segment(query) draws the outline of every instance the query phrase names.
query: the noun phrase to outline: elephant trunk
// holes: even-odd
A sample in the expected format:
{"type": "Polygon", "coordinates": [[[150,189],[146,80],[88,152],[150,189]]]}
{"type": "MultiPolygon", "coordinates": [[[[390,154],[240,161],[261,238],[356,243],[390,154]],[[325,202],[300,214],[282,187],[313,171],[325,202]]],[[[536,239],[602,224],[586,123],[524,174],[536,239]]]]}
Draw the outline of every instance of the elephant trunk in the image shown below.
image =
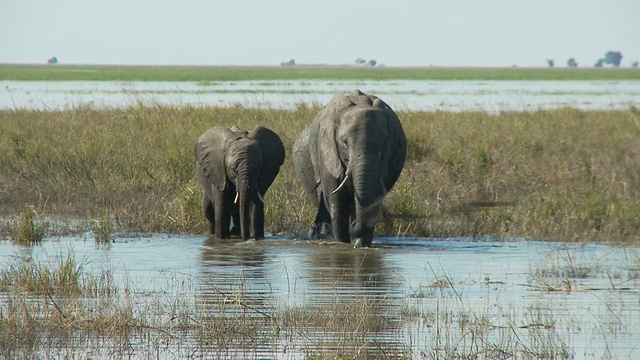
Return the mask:
{"type": "Polygon", "coordinates": [[[246,240],[253,236],[257,239],[264,237],[263,211],[264,205],[264,200],[258,189],[259,189],[257,181],[248,176],[239,176],[236,188],[237,192],[236,197],[236,206],[238,206],[240,222],[240,230],[242,238],[246,240]]]}
{"type": "Polygon", "coordinates": [[[251,237],[251,209],[255,196],[251,193],[256,191],[257,187],[257,181],[253,180],[251,173],[251,168],[247,162],[243,162],[237,169],[236,186],[237,195],[236,196],[237,201],[235,206],[238,206],[240,224],[239,225],[241,237],[246,240],[251,237]]]}
{"type": "Polygon", "coordinates": [[[370,246],[374,229],[379,211],[386,192],[381,180],[381,170],[380,159],[375,155],[360,155],[360,162],[356,162],[355,166],[352,165],[351,175],[355,194],[355,219],[353,219],[350,228],[350,236],[355,247],[370,246]]]}
{"type": "Polygon", "coordinates": [[[238,201],[237,205],[239,209],[240,224],[241,236],[245,240],[250,238],[250,212],[251,202],[250,197],[248,193],[248,189],[246,186],[238,189],[238,201]]]}

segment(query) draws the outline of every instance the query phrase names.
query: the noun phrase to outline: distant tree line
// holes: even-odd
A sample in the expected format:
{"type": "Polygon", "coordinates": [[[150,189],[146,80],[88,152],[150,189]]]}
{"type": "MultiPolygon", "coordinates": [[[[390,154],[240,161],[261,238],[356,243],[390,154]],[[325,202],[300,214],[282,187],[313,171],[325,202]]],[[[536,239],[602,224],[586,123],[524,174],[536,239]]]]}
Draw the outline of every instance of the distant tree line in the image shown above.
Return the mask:
{"type": "MultiPolygon", "coordinates": [[[[608,51],[602,58],[598,59],[594,66],[595,67],[602,67],[605,65],[609,65],[612,67],[620,67],[623,56],[620,51],[608,51]]],[[[567,60],[567,67],[577,67],[578,63],[574,57],[567,60]]],[[[554,67],[554,59],[546,59],[548,67],[554,67]]],[[[638,67],[639,63],[638,61],[631,62],[631,67],[638,67]]]]}
{"type": "Polygon", "coordinates": [[[280,66],[295,66],[296,64],[295,59],[290,59],[289,61],[285,62],[281,62],[280,66]]]}
{"type": "MultiPolygon", "coordinates": [[[[369,66],[373,67],[378,66],[385,66],[383,65],[378,64],[378,62],[374,59],[366,60],[362,58],[358,58],[357,60],[356,58],[355,64],[359,66],[369,66]]],[[[290,59],[289,61],[281,62],[280,65],[283,66],[296,66],[297,64],[295,60],[296,59],[290,59]]]]}
{"type": "Polygon", "coordinates": [[[594,66],[597,67],[603,67],[604,63],[610,65],[614,67],[619,67],[622,59],[622,55],[619,51],[613,52],[615,51],[610,51],[606,53],[604,58],[601,58],[596,62],[594,66]]]}

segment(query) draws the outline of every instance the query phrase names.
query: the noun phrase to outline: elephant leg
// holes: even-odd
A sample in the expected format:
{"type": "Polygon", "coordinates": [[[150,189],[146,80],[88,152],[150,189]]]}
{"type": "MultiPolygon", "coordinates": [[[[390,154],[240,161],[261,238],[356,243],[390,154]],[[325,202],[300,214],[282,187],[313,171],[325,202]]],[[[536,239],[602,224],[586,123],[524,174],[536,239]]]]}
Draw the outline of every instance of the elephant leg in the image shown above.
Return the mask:
{"type": "Polygon", "coordinates": [[[355,248],[366,247],[370,247],[372,242],[374,230],[377,220],[380,206],[367,207],[363,207],[357,204],[352,211],[352,217],[350,227],[350,233],[353,244],[355,248]]]}
{"type": "Polygon", "coordinates": [[[321,237],[323,224],[325,226],[326,234],[332,235],[331,221],[331,217],[328,210],[324,200],[324,196],[321,196],[316,217],[314,221],[314,225],[312,230],[311,239],[318,239],[321,237]]]}
{"type": "Polygon", "coordinates": [[[203,210],[205,218],[208,220],[209,226],[209,233],[211,234],[215,234],[215,213],[213,204],[210,198],[206,194],[203,194],[203,210]]]}
{"type": "Polygon", "coordinates": [[[230,239],[230,224],[231,216],[233,209],[233,204],[235,192],[231,191],[223,191],[216,194],[217,198],[215,212],[216,216],[215,217],[215,233],[218,238],[223,239],[230,239]]]}
{"type": "Polygon", "coordinates": [[[252,205],[251,212],[251,224],[253,231],[253,238],[257,240],[265,238],[264,229],[264,204],[260,201],[258,201],[252,205]]]}

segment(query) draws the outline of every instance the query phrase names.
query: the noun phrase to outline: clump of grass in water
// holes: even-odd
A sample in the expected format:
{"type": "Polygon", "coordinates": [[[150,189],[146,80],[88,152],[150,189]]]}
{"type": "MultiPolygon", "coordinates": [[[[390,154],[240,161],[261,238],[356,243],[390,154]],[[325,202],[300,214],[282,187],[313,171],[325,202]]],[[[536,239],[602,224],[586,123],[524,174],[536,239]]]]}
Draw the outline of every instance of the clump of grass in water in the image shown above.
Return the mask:
{"type": "Polygon", "coordinates": [[[112,234],[114,230],[114,226],[111,219],[110,211],[106,210],[102,215],[97,218],[93,218],[90,214],[89,217],[89,225],[90,229],[94,235],[95,240],[96,244],[109,244],[112,234]]]}
{"type": "Polygon", "coordinates": [[[30,245],[41,242],[44,237],[47,224],[44,220],[38,219],[39,217],[34,206],[26,205],[11,226],[12,240],[15,243],[25,245],[30,245]]]}
{"type": "Polygon", "coordinates": [[[100,276],[92,276],[84,272],[84,263],[76,261],[73,252],[69,251],[65,256],[60,254],[55,261],[39,262],[30,257],[24,258],[15,258],[13,262],[3,267],[0,273],[0,290],[3,294],[0,304],[0,357],[38,357],[38,351],[50,351],[52,340],[56,343],[62,341],[64,350],[69,346],[72,351],[74,346],[64,342],[77,331],[95,334],[112,334],[124,326],[135,326],[136,322],[130,321],[130,304],[121,304],[117,301],[115,288],[110,270],[104,270],[100,276]],[[89,301],[88,297],[100,297],[99,310],[96,310],[96,302],[89,301]],[[20,353],[26,356],[15,356],[20,353]]]}
{"type": "Polygon", "coordinates": [[[11,264],[0,273],[0,289],[4,291],[26,291],[40,295],[53,294],[76,295],[82,293],[80,282],[83,266],[77,263],[72,252],[69,252],[66,257],[60,257],[58,262],[55,267],[50,264],[38,263],[34,263],[32,258],[19,259],[11,264]]]}

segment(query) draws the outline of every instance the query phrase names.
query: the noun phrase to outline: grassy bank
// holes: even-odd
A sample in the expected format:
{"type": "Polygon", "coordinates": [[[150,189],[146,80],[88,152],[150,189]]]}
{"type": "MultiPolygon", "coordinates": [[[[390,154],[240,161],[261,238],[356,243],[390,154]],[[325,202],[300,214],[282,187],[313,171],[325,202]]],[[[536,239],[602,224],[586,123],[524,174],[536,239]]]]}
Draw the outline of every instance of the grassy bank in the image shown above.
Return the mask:
{"type": "MultiPolygon", "coordinates": [[[[476,112],[399,112],[408,137],[409,151],[404,171],[385,203],[385,214],[377,229],[378,234],[438,237],[488,235],[499,237],[525,237],[534,239],[636,241],[640,238],[640,111],[633,108],[623,111],[582,111],[571,109],[530,112],[506,112],[498,115],[476,112]]],[[[296,137],[319,109],[301,106],[294,110],[256,109],[242,108],[139,106],[125,109],[97,110],[85,106],[63,111],[0,110],[0,215],[7,219],[1,229],[8,238],[15,220],[24,209],[31,209],[41,219],[51,219],[48,231],[57,231],[72,219],[90,220],[112,218],[114,230],[205,233],[205,222],[200,210],[201,190],[194,178],[193,146],[198,136],[208,128],[218,124],[251,128],[259,123],[280,133],[289,153],[279,176],[267,194],[267,232],[294,234],[308,230],[315,213],[306,201],[292,165],[291,149],[296,137]]]]}
{"type": "Polygon", "coordinates": [[[327,80],[592,80],[640,80],[640,69],[636,68],[472,68],[440,67],[387,67],[327,66],[153,66],[72,65],[20,65],[0,64],[0,80],[18,80],[22,81],[43,80],[71,81],[75,80],[108,81],[234,81],[257,80],[306,80],[310,79],[327,80]]]}

